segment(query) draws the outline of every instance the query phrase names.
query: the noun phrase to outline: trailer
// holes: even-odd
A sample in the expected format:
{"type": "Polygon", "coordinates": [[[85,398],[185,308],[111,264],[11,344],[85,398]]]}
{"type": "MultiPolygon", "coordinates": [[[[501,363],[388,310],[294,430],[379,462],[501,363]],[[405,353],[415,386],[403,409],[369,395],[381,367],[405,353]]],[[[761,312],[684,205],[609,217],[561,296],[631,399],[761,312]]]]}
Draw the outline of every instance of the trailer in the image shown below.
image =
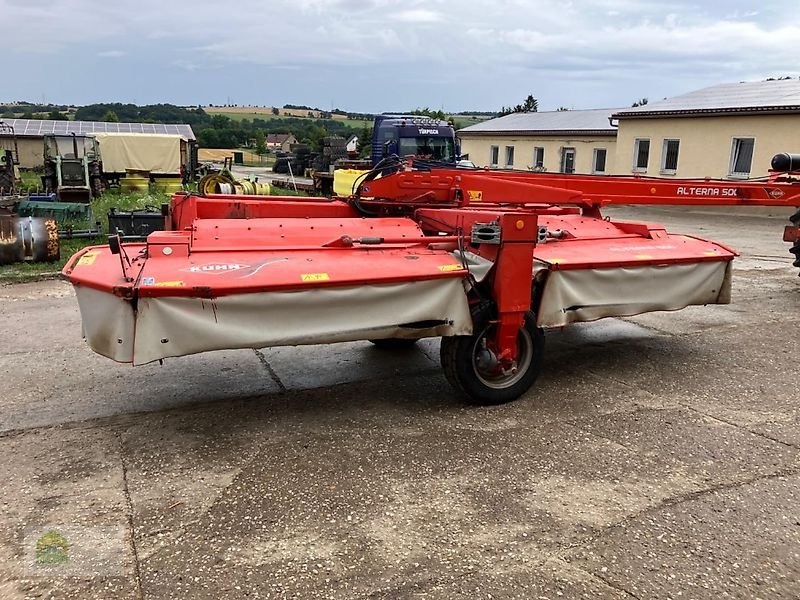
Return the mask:
{"type": "MultiPolygon", "coordinates": [[[[663,225],[611,220],[600,212],[606,203],[634,198],[632,191],[577,190],[527,173],[493,172],[385,161],[362,180],[354,196],[342,199],[175,194],[171,200],[167,231],[153,232],[144,243],[128,244],[113,235],[106,246],[87,247],[70,258],[62,273],[74,285],[87,341],[95,352],[119,362],[138,364],[214,350],[370,340],[383,345],[411,344],[422,337],[441,337],[441,361],[445,375],[456,390],[474,403],[497,404],[514,400],[531,388],[541,370],[546,330],[579,322],[730,302],[733,249],[716,242],[666,231],[663,225]]],[[[725,201],[800,205],[800,186],[778,182],[761,185],[763,194],[747,183],[734,195],[718,192],[725,201]]],[[[673,195],[660,196],[657,186],[649,204],[675,203],[673,195]]]]}
{"type": "Polygon", "coordinates": [[[107,185],[117,186],[128,172],[145,173],[155,181],[166,180],[193,181],[198,167],[196,141],[177,134],[98,132],[92,134],[99,146],[99,152],[103,177],[107,185]]]}

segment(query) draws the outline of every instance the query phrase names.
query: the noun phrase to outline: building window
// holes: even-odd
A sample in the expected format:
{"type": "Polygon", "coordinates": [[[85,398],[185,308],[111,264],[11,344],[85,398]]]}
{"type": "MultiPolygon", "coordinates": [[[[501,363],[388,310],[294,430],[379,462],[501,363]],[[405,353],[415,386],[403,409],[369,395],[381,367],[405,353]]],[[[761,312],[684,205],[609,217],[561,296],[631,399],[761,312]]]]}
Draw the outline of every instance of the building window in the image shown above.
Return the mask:
{"type": "Polygon", "coordinates": [[[490,147],[490,165],[493,167],[497,167],[499,160],[499,147],[494,145],[490,147]]]}
{"type": "Polygon", "coordinates": [[[734,177],[749,177],[751,170],[754,148],[755,138],[733,138],[730,167],[730,175],[734,177]]]}
{"type": "Polygon", "coordinates": [[[607,148],[595,148],[593,151],[592,173],[597,174],[604,174],[606,170],[606,166],[607,148]]]}
{"type": "Polygon", "coordinates": [[[514,161],[514,146],[505,146],[505,167],[513,167],[514,161]]]}
{"type": "Polygon", "coordinates": [[[649,158],[650,140],[648,139],[636,139],[634,145],[634,149],[633,172],[646,172],[648,167],[649,158]]]}
{"type": "Polygon", "coordinates": [[[663,145],[662,153],[661,172],[663,174],[675,174],[677,170],[680,140],[675,139],[665,139],[663,145]]]}
{"type": "Polygon", "coordinates": [[[561,151],[561,173],[575,173],[575,148],[571,147],[563,147],[561,151]]]}
{"type": "Polygon", "coordinates": [[[534,147],[533,154],[533,170],[544,170],[544,147],[534,147]]]}

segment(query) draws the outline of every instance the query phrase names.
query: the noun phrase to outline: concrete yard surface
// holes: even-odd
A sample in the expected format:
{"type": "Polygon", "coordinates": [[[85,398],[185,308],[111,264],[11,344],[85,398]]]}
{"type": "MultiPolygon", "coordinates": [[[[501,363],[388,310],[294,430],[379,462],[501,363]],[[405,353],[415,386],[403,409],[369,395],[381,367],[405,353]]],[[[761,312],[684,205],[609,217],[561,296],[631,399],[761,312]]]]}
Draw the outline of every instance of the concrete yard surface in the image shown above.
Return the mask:
{"type": "Polygon", "coordinates": [[[438,364],[438,340],[424,340],[411,350],[385,351],[364,343],[217,352],[133,368],[94,355],[81,339],[77,305],[68,283],[53,281],[0,287],[1,372],[0,417],[0,598],[179,599],[264,598],[590,599],[795,599],[800,597],[800,280],[781,235],[785,217],[642,207],[610,209],[610,216],[666,223],[670,230],[707,236],[743,251],[735,266],[732,304],[595,322],[547,332],[544,370],[536,386],[519,401],[487,409],[465,405],[446,383],[438,364]]]}

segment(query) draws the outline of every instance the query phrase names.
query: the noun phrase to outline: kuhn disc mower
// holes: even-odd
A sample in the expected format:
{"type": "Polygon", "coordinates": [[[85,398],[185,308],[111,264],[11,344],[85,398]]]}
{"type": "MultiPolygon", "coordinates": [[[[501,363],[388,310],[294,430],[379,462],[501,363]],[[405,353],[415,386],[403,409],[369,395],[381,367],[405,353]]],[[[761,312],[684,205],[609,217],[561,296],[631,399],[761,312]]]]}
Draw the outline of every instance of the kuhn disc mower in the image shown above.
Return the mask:
{"type": "Polygon", "coordinates": [[[528,390],[540,372],[544,347],[543,330],[572,323],[730,301],[732,249],[715,242],[667,232],[662,225],[611,221],[601,216],[600,207],[609,202],[673,204],[684,196],[674,186],[720,191],[697,192],[690,200],[716,197],[740,204],[800,203],[800,187],[780,182],[760,184],[758,195],[750,184],[644,181],[636,178],[580,177],[412,166],[385,161],[367,176],[351,199],[174,195],[170,205],[168,231],[153,232],[144,243],[123,244],[114,236],[107,245],[84,249],[71,258],[62,272],[75,288],[83,320],[84,334],[93,350],[116,361],[137,364],[213,350],[370,340],[395,345],[441,335],[441,359],[445,374],[454,387],[474,402],[492,404],[513,400],[528,390]]]}

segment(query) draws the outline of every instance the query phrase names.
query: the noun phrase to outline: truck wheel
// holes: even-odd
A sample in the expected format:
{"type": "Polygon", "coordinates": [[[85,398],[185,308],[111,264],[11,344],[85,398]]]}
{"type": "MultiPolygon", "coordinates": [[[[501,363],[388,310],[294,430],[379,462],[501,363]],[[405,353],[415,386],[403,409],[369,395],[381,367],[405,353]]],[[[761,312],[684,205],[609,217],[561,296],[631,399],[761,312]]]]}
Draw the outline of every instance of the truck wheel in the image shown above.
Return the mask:
{"type": "Polygon", "coordinates": [[[383,339],[368,340],[378,348],[389,350],[394,350],[408,348],[412,347],[417,343],[418,339],[394,338],[387,338],[383,339]]]}
{"type": "Polygon", "coordinates": [[[494,325],[490,324],[478,327],[477,332],[470,336],[442,337],[440,356],[442,365],[446,378],[455,389],[465,395],[469,402],[481,405],[497,405],[515,400],[532,386],[541,371],[544,346],[544,335],[541,329],[536,326],[534,314],[527,312],[525,318],[524,325],[519,331],[517,345],[518,353],[516,369],[511,372],[503,372],[498,365],[494,354],[487,348],[486,341],[494,332],[494,325]]]}

